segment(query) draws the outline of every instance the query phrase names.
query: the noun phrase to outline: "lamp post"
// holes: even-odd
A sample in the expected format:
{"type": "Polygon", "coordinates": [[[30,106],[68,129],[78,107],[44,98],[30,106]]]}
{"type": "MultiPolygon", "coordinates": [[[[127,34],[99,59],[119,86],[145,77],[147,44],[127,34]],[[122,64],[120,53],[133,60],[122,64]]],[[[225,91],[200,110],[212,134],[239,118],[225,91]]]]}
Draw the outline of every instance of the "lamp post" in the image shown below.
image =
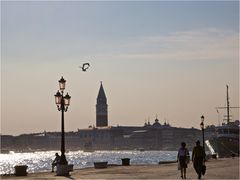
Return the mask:
{"type": "Polygon", "coordinates": [[[202,130],[202,134],[203,144],[204,153],[205,151],[205,146],[204,133],[204,117],[202,114],[201,119],[201,121],[200,126],[202,130]]]}
{"type": "Polygon", "coordinates": [[[59,111],[61,111],[61,155],[59,164],[65,165],[63,164],[68,164],[68,163],[65,156],[65,140],[64,123],[64,112],[67,112],[68,108],[69,104],[70,106],[70,101],[71,97],[68,94],[68,92],[64,97],[64,92],[66,80],[65,81],[63,77],[59,80],[59,84],[60,92],[59,89],[55,95],[55,102],[59,111]]]}

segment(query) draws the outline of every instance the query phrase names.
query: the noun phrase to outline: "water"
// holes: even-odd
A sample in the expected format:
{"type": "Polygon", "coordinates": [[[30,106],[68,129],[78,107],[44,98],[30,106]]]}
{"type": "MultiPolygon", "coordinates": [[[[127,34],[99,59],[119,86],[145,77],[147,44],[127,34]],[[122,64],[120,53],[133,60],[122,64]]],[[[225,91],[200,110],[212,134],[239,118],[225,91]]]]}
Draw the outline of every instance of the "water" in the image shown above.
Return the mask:
{"type": "MultiPolygon", "coordinates": [[[[121,158],[130,158],[130,164],[158,164],[159,161],[171,161],[176,160],[177,151],[146,151],[142,152],[138,151],[97,151],[91,152],[75,151],[71,151],[66,153],[66,157],[69,164],[74,164],[74,169],[89,167],[94,167],[94,162],[99,161],[108,161],[108,164],[121,164],[121,158]]],[[[43,151],[41,152],[21,153],[17,153],[11,152],[8,154],[0,154],[0,174],[10,174],[14,173],[14,165],[27,165],[28,167],[27,172],[42,172],[51,170],[51,164],[55,156],[56,151],[43,151]]]]}

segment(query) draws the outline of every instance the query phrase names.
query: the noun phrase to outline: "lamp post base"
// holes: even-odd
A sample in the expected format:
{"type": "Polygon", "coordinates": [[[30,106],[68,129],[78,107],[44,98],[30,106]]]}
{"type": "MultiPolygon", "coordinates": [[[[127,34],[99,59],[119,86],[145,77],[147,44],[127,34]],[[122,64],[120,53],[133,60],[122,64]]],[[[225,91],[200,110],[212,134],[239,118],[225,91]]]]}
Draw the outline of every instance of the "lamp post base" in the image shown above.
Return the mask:
{"type": "Polygon", "coordinates": [[[66,165],[58,164],[57,167],[56,175],[59,176],[69,176],[69,167],[66,163],[66,165]]]}

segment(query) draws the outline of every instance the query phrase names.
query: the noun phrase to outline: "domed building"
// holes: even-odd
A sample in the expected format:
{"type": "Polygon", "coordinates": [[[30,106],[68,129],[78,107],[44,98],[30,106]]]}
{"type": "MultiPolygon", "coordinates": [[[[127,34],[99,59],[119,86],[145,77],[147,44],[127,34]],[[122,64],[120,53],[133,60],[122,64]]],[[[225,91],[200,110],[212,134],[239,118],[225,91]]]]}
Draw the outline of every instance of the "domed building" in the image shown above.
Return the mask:
{"type": "Polygon", "coordinates": [[[152,126],[155,128],[161,127],[161,124],[160,124],[158,119],[156,115],[156,117],[155,121],[152,126]]]}

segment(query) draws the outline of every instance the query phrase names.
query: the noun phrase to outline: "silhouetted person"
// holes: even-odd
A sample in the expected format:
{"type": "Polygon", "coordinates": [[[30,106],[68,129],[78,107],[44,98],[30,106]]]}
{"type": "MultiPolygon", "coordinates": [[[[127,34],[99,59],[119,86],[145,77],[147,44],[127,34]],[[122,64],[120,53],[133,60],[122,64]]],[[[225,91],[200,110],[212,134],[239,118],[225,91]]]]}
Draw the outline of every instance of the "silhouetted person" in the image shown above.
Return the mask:
{"type": "Polygon", "coordinates": [[[203,147],[201,146],[200,145],[200,141],[198,141],[200,140],[196,141],[196,145],[193,149],[192,153],[192,157],[193,165],[195,170],[198,175],[198,179],[201,179],[202,167],[205,160],[205,152],[203,147]]]}
{"type": "Polygon", "coordinates": [[[184,179],[186,179],[186,173],[187,163],[188,163],[187,161],[189,156],[189,152],[187,148],[186,147],[186,143],[184,142],[182,142],[181,145],[180,149],[179,149],[177,157],[179,165],[180,165],[181,174],[181,178],[184,179]]]}
{"type": "Polygon", "coordinates": [[[53,162],[52,163],[52,172],[54,172],[54,167],[58,165],[56,164],[59,164],[60,160],[60,157],[57,152],[55,155],[56,156],[53,162]]]}

